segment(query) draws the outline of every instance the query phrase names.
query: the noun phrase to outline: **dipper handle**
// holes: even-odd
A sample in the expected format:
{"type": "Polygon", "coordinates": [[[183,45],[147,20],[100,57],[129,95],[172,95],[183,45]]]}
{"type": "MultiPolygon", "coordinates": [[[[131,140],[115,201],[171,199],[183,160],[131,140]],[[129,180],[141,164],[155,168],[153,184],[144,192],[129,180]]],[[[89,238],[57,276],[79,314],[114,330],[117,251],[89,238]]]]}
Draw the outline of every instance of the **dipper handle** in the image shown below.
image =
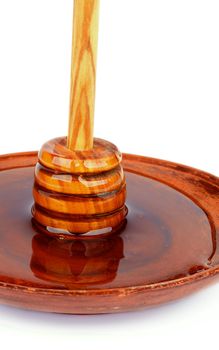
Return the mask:
{"type": "Polygon", "coordinates": [[[70,96],[69,126],[67,144],[68,148],[73,151],[82,151],[91,150],[93,146],[94,111],[95,101],[96,71],[98,33],[99,11],[99,0],[74,0],[74,17],[73,32],[72,55],[71,83],[70,96]]]}

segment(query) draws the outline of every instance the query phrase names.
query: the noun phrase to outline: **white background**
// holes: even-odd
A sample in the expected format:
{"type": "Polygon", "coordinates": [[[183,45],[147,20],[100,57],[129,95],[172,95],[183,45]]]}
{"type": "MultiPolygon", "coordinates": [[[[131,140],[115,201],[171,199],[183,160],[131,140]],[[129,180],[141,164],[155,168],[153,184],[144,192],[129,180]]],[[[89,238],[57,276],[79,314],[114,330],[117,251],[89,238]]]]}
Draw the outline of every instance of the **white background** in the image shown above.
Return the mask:
{"type": "MultiPolygon", "coordinates": [[[[219,80],[219,1],[209,0],[101,0],[101,7],[95,127],[95,136],[105,138],[115,143],[122,151],[175,161],[203,169],[214,174],[219,175],[218,150],[219,80]]],[[[72,0],[0,0],[0,154],[22,151],[37,150],[47,139],[67,134],[70,76],[72,10],[72,0]]],[[[130,314],[95,316],[71,316],[36,313],[0,306],[0,331],[1,347],[5,340],[4,350],[20,346],[24,349],[36,349],[45,346],[49,349],[115,349],[136,348],[167,349],[204,348],[216,345],[218,329],[219,307],[219,284],[181,301],[154,309],[130,314]]]]}

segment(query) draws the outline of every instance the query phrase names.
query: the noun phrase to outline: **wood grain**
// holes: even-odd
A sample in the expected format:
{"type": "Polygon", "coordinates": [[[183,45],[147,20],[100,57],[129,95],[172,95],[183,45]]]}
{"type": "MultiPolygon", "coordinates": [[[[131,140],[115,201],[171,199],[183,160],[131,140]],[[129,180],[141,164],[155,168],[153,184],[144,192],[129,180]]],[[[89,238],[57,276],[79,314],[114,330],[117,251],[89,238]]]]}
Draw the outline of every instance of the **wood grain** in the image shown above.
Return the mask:
{"type": "Polygon", "coordinates": [[[105,140],[94,138],[94,144],[92,150],[84,151],[70,151],[67,147],[66,137],[58,137],[47,142],[42,146],[39,155],[40,163],[45,167],[59,172],[79,175],[84,174],[99,174],[116,168],[116,166],[122,161],[122,156],[117,147],[111,143],[105,140]]]}
{"type": "Polygon", "coordinates": [[[113,170],[102,173],[95,175],[87,175],[85,174],[77,175],[61,173],[57,173],[55,174],[40,164],[38,163],[35,170],[35,177],[36,181],[40,187],[46,188],[50,191],[63,194],[84,195],[90,195],[95,194],[108,193],[116,190],[121,187],[124,180],[124,176],[123,169],[119,166],[113,170]]]}
{"type": "Polygon", "coordinates": [[[35,222],[45,228],[49,227],[54,230],[54,235],[64,238],[74,235],[85,234],[100,230],[106,231],[110,230],[114,231],[119,228],[124,221],[127,214],[127,209],[125,205],[126,195],[126,183],[123,170],[121,165],[122,157],[116,146],[104,140],[98,139],[94,139],[94,146],[92,150],[86,151],[70,151],[66,145],[66,137],[51,140],[44,144],[39,153],[38,163],[35,169],[35,181],[33,191],[33,196],[35,204],[32,211],[35,222]]]}
{"type": "Polygon", "coordinates": [[[68,148],[72,150],[88,150],[93,148],[93,134],[94,114],[95,96],[96,74],[97,47],[98,37],[99,0],[74,0],[74,19],[73,32],[72,55],[71,83],[70,98],[69,124],[68,139],[68,148]]]}

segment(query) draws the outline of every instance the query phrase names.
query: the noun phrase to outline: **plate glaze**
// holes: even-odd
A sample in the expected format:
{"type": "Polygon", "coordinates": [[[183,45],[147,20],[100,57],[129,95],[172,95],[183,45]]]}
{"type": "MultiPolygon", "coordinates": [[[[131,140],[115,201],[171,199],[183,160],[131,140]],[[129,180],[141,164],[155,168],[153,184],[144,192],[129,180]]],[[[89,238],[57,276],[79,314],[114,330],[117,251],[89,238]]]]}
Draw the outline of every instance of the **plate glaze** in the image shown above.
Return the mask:
{"type": "Polygon", "coordinates": [[[177,299],[197,290],[218,279],[219,265],[218,236],[219,232],[219,178],[195,169],[169,162],[132,155],[123,155],[123,165],[126,173],[128,197],[127,204],[129,211],[126,225],[120,232],[106,236],[75,238],[67,241],[47,236],[38,232],[31,222],[32,191],[34,166],[37,160],[37,152],[0,156],[0,301],[4,304],[41,311],[76,314],[91,314],[121,312],[144,308],[177,299]]]}

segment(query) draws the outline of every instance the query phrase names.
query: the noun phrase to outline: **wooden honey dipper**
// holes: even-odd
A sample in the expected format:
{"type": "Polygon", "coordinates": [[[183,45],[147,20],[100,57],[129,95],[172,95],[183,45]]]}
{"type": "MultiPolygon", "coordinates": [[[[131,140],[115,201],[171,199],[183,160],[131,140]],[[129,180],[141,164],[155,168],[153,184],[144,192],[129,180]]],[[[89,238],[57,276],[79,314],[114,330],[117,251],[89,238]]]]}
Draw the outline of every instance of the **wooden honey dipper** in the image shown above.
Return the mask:
{"type": "Polygon", "coordinates": [[[99,0],[74,0],[74,16],[71,82],[69,124],[68,137],[59,137],[44,144],[39,153],[38,162],[35,169],[35,179],[33,194],[35,203],[32,209],[33,222],[44,231],[52,235],[56,234],[61,237],[72,237],[72,234],[107,234],[118,229],[124,224],[127,213],[127,209],[125,205],[126,193],[126,183],[121,163],[122,157],[116,146],[107,141],[100,139],[93,139],[94,112],[96,77],[96,64],[98,33],[99,0]]]}

